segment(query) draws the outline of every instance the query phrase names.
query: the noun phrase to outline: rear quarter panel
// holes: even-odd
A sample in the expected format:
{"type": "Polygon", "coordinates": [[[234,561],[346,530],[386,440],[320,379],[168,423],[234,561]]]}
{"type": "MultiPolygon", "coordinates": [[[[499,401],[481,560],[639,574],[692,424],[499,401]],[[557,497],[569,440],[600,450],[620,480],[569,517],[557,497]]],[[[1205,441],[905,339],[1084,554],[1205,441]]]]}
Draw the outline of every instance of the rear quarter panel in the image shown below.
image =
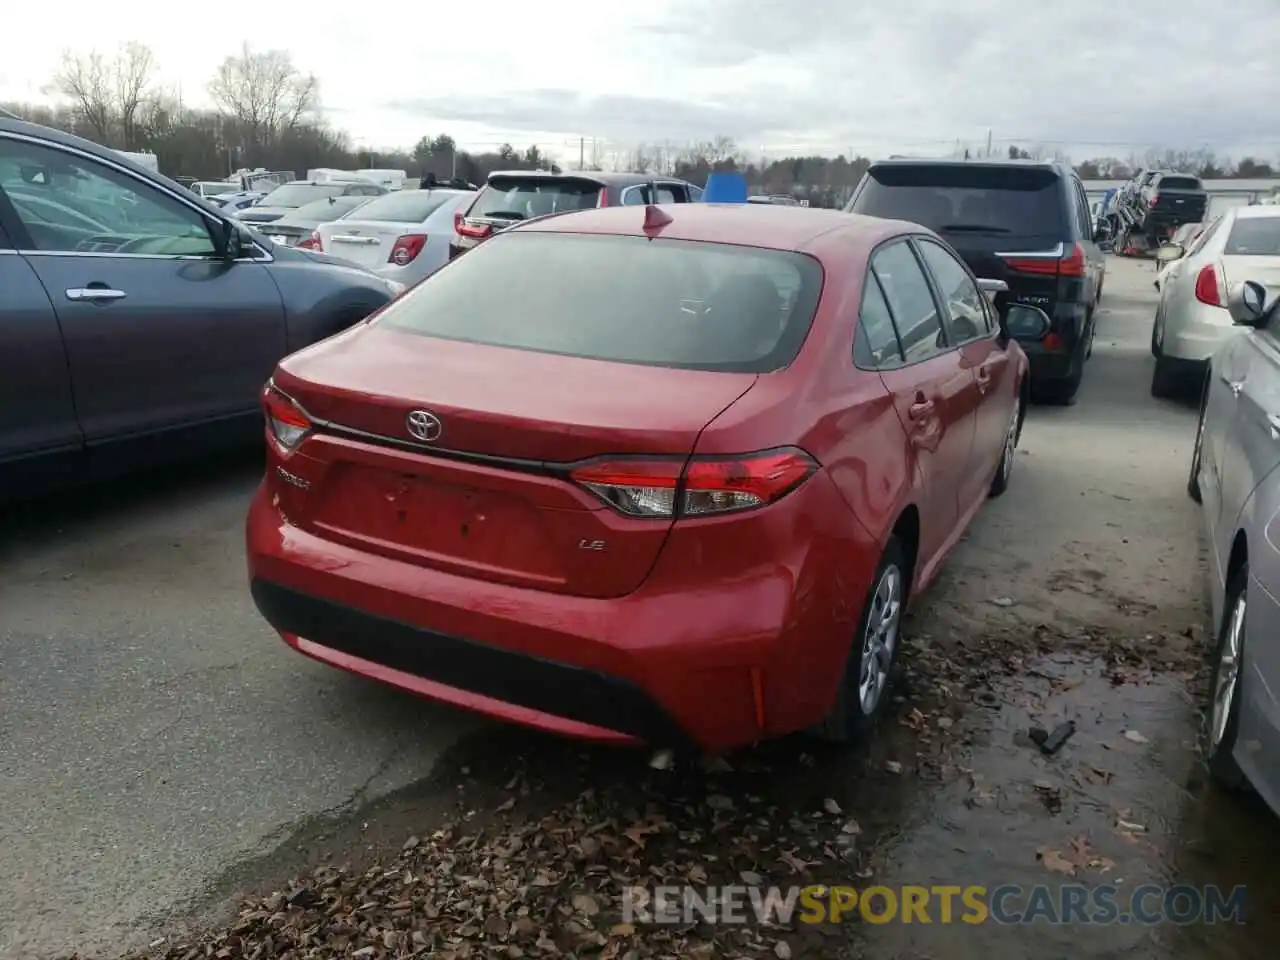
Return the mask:
{"type": "Polygon", "coordinates": [[[390,289],[378,278],[323,255],[277,249],[273,252],[278,259],[267,267],[280,292],[285,312],[288,351],[293,352],[348,328],[368,317],[393,299],[390,289]]]}

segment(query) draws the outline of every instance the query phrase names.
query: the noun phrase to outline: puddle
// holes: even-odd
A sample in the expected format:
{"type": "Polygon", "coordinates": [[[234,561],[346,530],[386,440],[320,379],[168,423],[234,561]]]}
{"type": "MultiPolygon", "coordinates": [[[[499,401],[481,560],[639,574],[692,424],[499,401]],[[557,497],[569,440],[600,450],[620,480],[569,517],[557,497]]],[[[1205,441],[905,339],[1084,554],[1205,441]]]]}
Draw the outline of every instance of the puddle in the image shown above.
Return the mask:
{"type": "MultiPolygon", "coordinates": [[[[1246,923],[1148,925],[1137,922],[1000,924],[859,924],[856,934],[872,956],[890,958],[1131,957],[1235,958],[1272,956],[1280,922],[1272,907],[1280,890],[1273,866],[1280,851],[1280,823],[1252,797],[1227,796],[1204,782],[1196,752],[1198,711],[1180,679],[1146,672],[1118,672],[1099,661],[1080,661],[1064,655],[1036,662],[999,692],[1001,705],[965,720],[980,725],[961,775],[942,788],[915,796],[896,839],[884,850],[873,882],[884,885],[1016,887],[1112,886],[1120,906],[1142,885],[1219,887],[1226,897],[1236,885],[1246,885],[1246,923]],[[1072,720],[1076,731],[1055,755],[1046,756],[1027,735],[1032,727],[1047,731],[1072,720]]],[[[1003,904],[1018,913],[1026,898],[1012,894],[1003,904]]],[[[1144,908],[1160,903],[1148,894],[1144,908]]]]}

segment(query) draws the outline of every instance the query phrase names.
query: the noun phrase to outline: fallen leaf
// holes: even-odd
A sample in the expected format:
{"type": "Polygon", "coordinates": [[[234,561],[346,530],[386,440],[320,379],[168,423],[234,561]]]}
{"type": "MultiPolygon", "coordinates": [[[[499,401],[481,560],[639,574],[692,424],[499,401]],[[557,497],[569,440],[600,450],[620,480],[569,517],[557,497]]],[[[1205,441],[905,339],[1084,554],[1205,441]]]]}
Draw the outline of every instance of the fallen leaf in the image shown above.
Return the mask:
{"type": "Polygon", "coordinates": [[[578,894],[573,896],[571,902],[574,909],[585,916],[594,916],[599,913],[600,908],[595,898],[588,894],[578,894]]]}
{"type": "Polygon", "coordinates": [[[752,886],[759,886],[763,885],[763,876],[753,871],[745,870],[740,872],[739,876],[745,884],[752,886]]]}
{"type": "Polygon", "coordinates": [[[840,815],[842,813],[842,809],[838,802],[832,798],[828,798],[823,801],[823,807],[826,813],[836,816],[840,815]]]}
{"type": "Polygon", "coordinates": [[[789,960],[792,956],[792,952],[788,944],[784,941],[777,941],[774,946],[774,953],[778,960],[789,960]]]}
{"type": "Polygon", "coordinates": [[[1139,744],[1146,744],[1150,741],[1142,734],[1135,730],[1126,730],[1124,733],[1124,737],[1131,742],[1139,744]]]}
{"type": "Polygon", "coordinates": [[[734,807],[734,802],[730,797],[720,794],[711,794],[706,799],[707,805],[713,809],[718,810],[732,810],[734,807]]]}
{"type": "Polygon", "coordinates": [[[885,769],[889,772],[895,774],[901,774],[903,769],[902,763],[890,760],[885,762],[885,769]]]}
{"type": "Polygon", "coordinates": [[[1037,858],[1051,871],[1070,876],[1075,876],[1077,867],[1060,852],[1046,847],[1042,847],[1037,849],[1037,858]]]}
{"type": "Polygon", "coordinates": [[[842,833],[848,835],[859,835],[861,832],[861,828],[857,821],[852,819],[847,821],[842,825],[841,830],[842,833]]]}
{"type": "Polygon", "coordinates": [[[611,927],[609,931],[611,936],[630,936],[634,934],[636,929],[634,925],[629,923],[620,923],[611,927]]]}

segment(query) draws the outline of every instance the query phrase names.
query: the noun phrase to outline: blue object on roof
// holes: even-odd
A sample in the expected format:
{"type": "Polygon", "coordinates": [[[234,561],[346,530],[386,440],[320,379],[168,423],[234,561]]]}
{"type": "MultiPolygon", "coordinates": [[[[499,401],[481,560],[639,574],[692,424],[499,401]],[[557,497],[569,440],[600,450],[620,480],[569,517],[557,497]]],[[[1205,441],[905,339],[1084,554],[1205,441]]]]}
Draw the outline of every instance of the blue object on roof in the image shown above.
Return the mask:
{"type": "Polygon", "coordinates": [[[743,175],[735,172],[717,172],[709,175],[704,191],[702,200],[706,203],[722,203],[743,204],[747,202],[748,192],[747,181],[743,175]]]}

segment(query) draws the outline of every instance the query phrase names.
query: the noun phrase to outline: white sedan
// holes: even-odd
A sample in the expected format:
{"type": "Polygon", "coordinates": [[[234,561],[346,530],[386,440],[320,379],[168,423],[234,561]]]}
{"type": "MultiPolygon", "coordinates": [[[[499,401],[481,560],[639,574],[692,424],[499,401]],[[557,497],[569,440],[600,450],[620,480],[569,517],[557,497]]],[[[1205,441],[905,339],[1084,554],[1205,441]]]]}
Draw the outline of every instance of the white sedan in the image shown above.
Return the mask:
{"type": "Polygon", "coordinates": [[[362,267],[385,279],[409,286],[425,278],[447,262],[449,246],[454,239],[455,214],[460,206],[473,200],[476,194],[471,191],[431,189],[399,191],[376,198],[344,217],[318,226],[308,246],[362,267]]]}
{"type": "Polygon", "coordinates": [[[1153,323],[1151,349],[1156,360],[1150,392],[1157,397],[1173,397],[1201,384],[1209,359],[1226,340],[1239,334],[1241,327],[1234,325],[1227,309],[1227,287],[1247,279],[1265,283],[1280,283],[1280,206],[1242,206],[1226,210],[1207,225],[1186,249],[1174,242],[1158,250],[1160,300],[1153,323]]]}

